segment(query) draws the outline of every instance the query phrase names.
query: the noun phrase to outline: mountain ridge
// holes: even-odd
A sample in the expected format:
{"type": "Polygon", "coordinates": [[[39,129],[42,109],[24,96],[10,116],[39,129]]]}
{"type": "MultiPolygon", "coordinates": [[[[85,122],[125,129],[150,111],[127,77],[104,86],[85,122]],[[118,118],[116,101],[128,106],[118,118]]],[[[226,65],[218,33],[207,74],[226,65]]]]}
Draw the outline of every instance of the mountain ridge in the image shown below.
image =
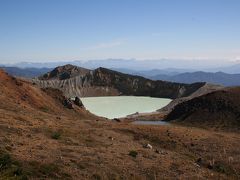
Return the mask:
{"type": "Polygon", "coordinates": [[[4,66],[0,66],[0,68],[7,72],[9,74],[13,76],[25,78],[32,78],[37,77],[48,72],[52,70],[52,68],[23,68],[8,66],[9,67],[4,66]]]}
{"type": "MultiPolygon", "coordinates": [[[[158,59],[154,60],[148,59],[144,60],[130,59],[119,59],[115,58],[117,59],[106,59],[84,60],[66,61],[52,62],[44,62],[40,63],[28,62],[23,62],[12,64],[5,64],[5,66],[14,66],[12,65],[19,67],[44,67],[53,68],[58,66],[62,66],[65,64],[71,64],[82,67],[90,69],[95,69],[101,66],[110,69],[120,68],[124,68],[133,69],[139,71],[143,71],[155,69],[170,69],[168,68],[195,70],[193,71],[200,70],[215,72],[221,70],[225,71],[225,69],[229,72],[229,67],[231,70],[231,66],[238,66],[237,62],[230,62],[224,61],[224,62],[221,66],[221,67],[216,68],[216,61],[206,61],[209,63],[205,63],[207,62],[203,60],[194,60],[194,61],[183,59],[158,59]]],[[[238,68],[234,68],[234,74],[235,73],[240,72],[239,66],[238,68]]]]}
{"type": "Polygon", "coordinates": [[[40,80],[44,80],[57,79],[62,80],[67,79],[78,76],[79,75],[86,75],[90,70],[85,68],[74,66],[70,64],[66,64],[68,65],[60,66],[59,66],[55,68],[51,71],[39,77],[40,80]]]}
{"type": "Polygon", "coordinates": [[[213,83],[214,84],[218,84],[226,86],[235,86],[240,85],[240,74],[229,74],[222,72],[216,72],[216,73],[200,71],[195,71],[197,72],[190,72],[182,73],[174,75],[166,75],[161,74],[154,76],[151,77],[151,79],[156,80],[164,80],[173,82],[184,83],[203,82],[213,83]]]}
{"type": "MultiPolygon", "coordinates": [[[[160,80],[181,83],[187,83],[204,82],[223,85],[224,86],[236,86],[240,85],[240,74],[224,73],[226,72],[220,71],[216,72],[208,71],[199,71],[191,69],[176,69],[172,68],[162,69],[141,70],[135,70],[123,68],[109,68],[112,70],[120,72],[127,74],[140,76],[144,77],[148,79],[156,80],[160,80]]],[[[41,75],[53,70],[55,68],[28,68],[8,67],[0,67],[3,69],[13,76],[27,78],[32,78],[41,76],[41,75]]],[[[92,69],[87,68],[83,68],[81,69],[92,70],[92,69]]],[[[64,78],[67,78],[68,73],[65,73],[66,77],[64,78]]],[[[64,77],[64,73],[63,75],[63,79],[64,77]]]]}
{"type": "MultiPolygon", "coordinates": [[[[61,80],[58,76],[49,78],[41,79],[42,75],[39,79],[33,79],[32,81],[38,85],[43,88],[50,87],[59,89],[63,91],[65,96],[69,97],[80,96],[78,97],[93,96],[119,95],[126,95],[147,96],[167,98],[172,98],[172,99],[190,95],[193,92],[206,84],[205,82],[191,84],[175,83],[163,81],[155,81],[139,76],[126,74],[105,68],[101,67],[94,70],[89,70],[87,73],[74,76],[68,75],[69,78],[61,80]]],[[[60,67],[57,67],[57,69],[64,69],[64,65],[60,67]]],[[[70,68],[77,68],[75,65],[70,68]]]]}

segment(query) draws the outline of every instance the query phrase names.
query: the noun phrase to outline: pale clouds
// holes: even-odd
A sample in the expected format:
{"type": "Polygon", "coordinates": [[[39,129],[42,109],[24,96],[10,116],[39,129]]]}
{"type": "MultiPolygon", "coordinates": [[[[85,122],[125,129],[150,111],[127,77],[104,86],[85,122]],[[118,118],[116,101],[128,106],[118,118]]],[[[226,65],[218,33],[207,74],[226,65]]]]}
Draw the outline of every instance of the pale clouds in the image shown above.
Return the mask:
{"type": "Polygon", "coordinates": [[[94,50],[105,49],[117,47],[123,45],[125,43],[126,39],[117,39],[117,40],[106,42],[102,42],[95,45],[94,45],[87,47],[81,49],[85,50],[94,50]]]}

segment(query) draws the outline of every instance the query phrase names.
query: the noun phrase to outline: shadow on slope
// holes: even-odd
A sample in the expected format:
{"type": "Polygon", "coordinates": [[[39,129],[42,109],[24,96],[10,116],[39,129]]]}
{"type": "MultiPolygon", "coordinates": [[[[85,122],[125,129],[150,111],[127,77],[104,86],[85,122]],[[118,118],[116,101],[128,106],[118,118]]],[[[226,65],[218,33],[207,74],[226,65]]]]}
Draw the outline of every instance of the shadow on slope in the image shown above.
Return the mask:
{"type": "Polygon", "coordinates": [[[174,122],[192,126],[209,128],[220,129],[227,129],[240,130],[240,87],[235,87],[233,88],[227,88],[217,91],[201,96],[192,99],[179,104],[175,106],[173,110],[167,115],[166,120],[174,122]]]}

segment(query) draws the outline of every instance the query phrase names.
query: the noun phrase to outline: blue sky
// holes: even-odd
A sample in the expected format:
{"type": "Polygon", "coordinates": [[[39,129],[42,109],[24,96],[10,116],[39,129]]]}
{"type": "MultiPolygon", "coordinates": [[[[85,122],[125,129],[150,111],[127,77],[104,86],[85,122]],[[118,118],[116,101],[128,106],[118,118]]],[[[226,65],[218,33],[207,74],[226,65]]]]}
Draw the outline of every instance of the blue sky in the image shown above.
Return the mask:
{"type": "Polygon", "coordinates": [[[32,61],[32,62],[45,61],[83,60],[92,59],[119,58],[154,59],[159,59],[163,58],[176,59],[214,59],[218,60],[225,59],[231,61],[240,60],[240,0],[0,0],[0,62],[9,62],[32,61]]]}

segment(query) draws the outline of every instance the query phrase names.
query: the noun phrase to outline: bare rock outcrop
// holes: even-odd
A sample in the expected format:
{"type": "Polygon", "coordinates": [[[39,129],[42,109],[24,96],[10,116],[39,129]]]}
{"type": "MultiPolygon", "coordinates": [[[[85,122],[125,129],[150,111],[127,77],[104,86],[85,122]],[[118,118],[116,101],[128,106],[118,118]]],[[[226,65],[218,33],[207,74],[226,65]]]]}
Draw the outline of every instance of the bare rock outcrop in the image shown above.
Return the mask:
{"type": "Polygon", "coordinates": [[[80,107],[83,107],[83,104],[80,98],[79,97],[75,97],[74,104],[80,107]]]}
{"type": "Polygon", "coordinates": [[[66,64],[68,65],[62,66],[56,67],[56,68],[49,72],[39,77],[40,80],[52,80],[54,79],[63,80],[67,79],[81,75],[86,75],[90,70],[80,67],[74,66],[70,64],[66,64]]]}
{"type": "Polygon", "coordinates": [[[191,84],[175,83],[163,81],[155,81],[144,78],[139,76],[135,76],[122,73],[104,68],[100,68],[93,70],[82,70],[82,68],[70,65],[55,68],[54,70],[42,76],[37,79],[33,79],[33,82],[42,88],[47,88],[49,87],[58,89],[62,91],[67,98],[75,97],[104,96],[123,95],[146,96],[166,98],[177,99],[175,98],[185,97],[190,95],[200,88],[206,84],[204,83],[197,83],[191,84]]]}

